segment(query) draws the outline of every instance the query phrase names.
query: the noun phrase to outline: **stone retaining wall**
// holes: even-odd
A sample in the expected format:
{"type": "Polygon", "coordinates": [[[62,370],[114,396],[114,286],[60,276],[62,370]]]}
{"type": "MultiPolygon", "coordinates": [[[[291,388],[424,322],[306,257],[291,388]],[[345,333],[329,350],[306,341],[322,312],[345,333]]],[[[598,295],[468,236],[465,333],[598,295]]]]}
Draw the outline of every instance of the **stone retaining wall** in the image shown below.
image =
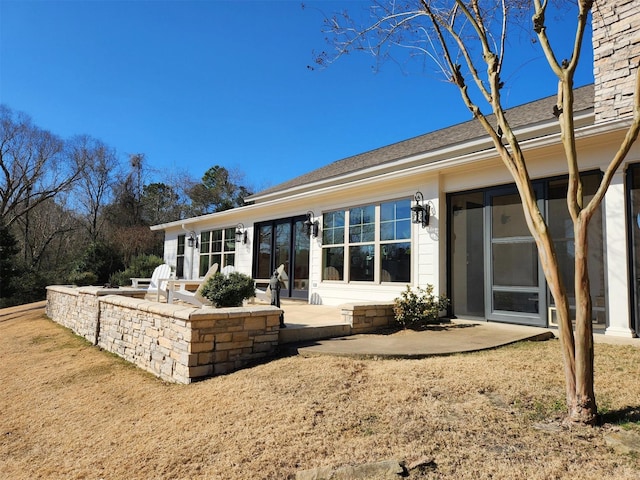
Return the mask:
{"type": "Polygon", "coordinates": [[[342,317],[345,323],[351,324],[351,334],[373,333],[394,324],[394,320],[393,303],[382,304],[366,303],[348,304],[341,305],[342,317]]]}
{"type": "Polygon", "coordinates": [[[75,288],[62,286],[49,286],[47,290],[47,315],[53,320],[104,349],[110,351],[165,380],[180,383],[189,383],[200,378],[232,372],[275,353],[278,345],[279,317],[281,310],[272,306],[257,306],[222,309],[208,307],[196,308],[180,305],[164,304],[133,297],[145,292],[131,289],[102,289],[98,287],[75,288]]]}

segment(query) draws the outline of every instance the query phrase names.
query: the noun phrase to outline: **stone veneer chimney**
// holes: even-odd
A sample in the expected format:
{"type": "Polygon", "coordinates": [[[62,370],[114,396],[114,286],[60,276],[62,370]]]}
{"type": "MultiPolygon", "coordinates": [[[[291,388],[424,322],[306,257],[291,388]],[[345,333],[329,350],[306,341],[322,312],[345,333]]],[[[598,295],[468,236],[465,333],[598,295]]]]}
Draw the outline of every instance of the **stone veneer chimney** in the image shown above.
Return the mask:
{"type": "Polygon", "coordinates": [[[640,59],[640,0],[618,0],[606,1],[594,1],[593,14],[593,35],[592,39],[594,55],[595,103],[595,119],[596,123],[630,115],[632,111],[633,92],[640,59]]]}

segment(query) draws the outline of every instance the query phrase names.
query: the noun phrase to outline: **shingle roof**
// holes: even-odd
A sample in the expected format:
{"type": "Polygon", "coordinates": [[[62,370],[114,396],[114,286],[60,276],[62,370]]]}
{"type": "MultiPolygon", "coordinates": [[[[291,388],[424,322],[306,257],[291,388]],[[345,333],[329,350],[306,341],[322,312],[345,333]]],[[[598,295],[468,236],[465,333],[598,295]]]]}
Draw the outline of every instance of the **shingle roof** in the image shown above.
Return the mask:
{"type": "MultiPolygon", "coordinates": [[[[481,138],[486,138],[487,134],[477,120],[472,120],[438,130],[390,145],[339,160],[320,168],[259,192],[256,196],[262,196],[320,181],[325,180],[412,156],[425,153],[447,147],[458,145],[481,138]]],[[[555,95],[512,108],[507,111],[507,117],[512,127],[516,128],[548,122],[552,117],[552,109],[556,101],[555,95]]],[[[588,85],[574,90],[574,112],[582,112],[593,108],[594,98],[594,85],[588,85]]],[[[492,114],[489,119],[494,119],[492,114]]]]}

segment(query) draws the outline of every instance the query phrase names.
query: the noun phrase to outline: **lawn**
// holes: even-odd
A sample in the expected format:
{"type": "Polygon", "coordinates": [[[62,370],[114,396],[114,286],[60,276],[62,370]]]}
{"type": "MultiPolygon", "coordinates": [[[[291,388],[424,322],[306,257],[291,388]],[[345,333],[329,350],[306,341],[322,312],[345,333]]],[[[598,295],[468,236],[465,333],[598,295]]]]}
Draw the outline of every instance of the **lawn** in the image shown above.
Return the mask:
{"type": "Polygon", "coordinates": [[[486,352],[416,360],[360,360],[328,357],[312,358],[288,357],[190,385],[168,384],[91,345],[43,316],[42,309],[18,313],[0,311],[0,478],[22,479],[294,479],[297,471],[324,466],[346,466],[397,458],[408,462],[423,459],[426,467],[411,471],[410,478],[457,479],[640,479],[640,456],[616,453],[605,443],[605,436],[617,430],[640,430],[640,347],[596,344],[596,393],[605,424],[597,428],[562,426],[564,387],[558,341],[522,343],[486,352]]]}

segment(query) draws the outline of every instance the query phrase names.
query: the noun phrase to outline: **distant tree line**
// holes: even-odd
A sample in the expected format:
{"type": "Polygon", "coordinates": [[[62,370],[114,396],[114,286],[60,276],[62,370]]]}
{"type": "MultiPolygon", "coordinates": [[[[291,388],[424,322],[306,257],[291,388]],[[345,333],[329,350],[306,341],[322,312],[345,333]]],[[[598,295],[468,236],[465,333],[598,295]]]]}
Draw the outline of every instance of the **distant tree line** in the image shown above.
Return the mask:
{"type": "Polygon", "coordinates": [[[131,154],[124,165],[116,151],[101,141],[86,135],[63,139],[33,124],[29,116],[0,104],[0,308],[39,300],[45,297],[45,287],[50,284],[106,284],[115,280],[120,284],[124,279],[122,274],[131,273],[135,276],[147,276],[162,257],[163,237],[161,233],[150,231],[149,226],[241,206],[251,191],[241,184],[243,175],[218,165],[210,167],[199,181],[184,173],[157,182],[144,154],[131,154]]]}

